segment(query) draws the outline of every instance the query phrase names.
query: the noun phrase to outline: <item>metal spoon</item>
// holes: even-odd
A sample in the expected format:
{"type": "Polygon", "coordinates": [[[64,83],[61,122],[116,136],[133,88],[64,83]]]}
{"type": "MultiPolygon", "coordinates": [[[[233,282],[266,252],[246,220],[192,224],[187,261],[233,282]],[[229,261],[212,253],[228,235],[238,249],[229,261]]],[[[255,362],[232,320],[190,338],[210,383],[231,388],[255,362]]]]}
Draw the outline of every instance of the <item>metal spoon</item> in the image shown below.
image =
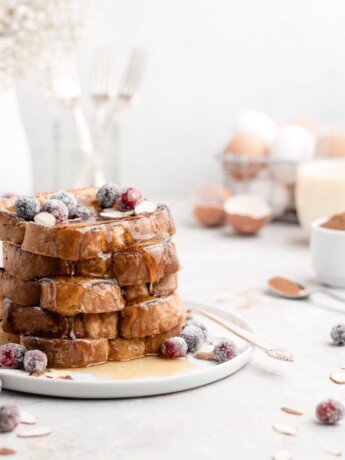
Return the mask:
{"type": "Polygon", "coordinates": [[[313,294],[318,292],[328,296],[333,299],[341,302],[345,304],[345,298],[325,288],[321,287],[308,288],[294,281],[281,277],[275,277],[268,280],[268,285],[270,290],[274,293],[284,298],[291,299],[307,299],[313,294]]]}

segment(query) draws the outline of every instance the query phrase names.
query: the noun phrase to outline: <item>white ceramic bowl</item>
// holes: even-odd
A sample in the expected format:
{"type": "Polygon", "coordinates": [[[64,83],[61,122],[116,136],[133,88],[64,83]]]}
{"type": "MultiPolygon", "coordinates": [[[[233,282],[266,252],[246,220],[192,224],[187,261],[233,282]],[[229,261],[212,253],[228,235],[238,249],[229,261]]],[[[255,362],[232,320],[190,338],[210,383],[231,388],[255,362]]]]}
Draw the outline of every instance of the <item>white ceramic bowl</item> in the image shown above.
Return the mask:
{"type": "Polygon", "coordinates": [[[322,224],[328,220],[328,218],[323,218],[312,221],[311,250],[313,267],[321,283],[336,287],[345,288],[345,230],[338,230],[320,227],[322,224]]]}

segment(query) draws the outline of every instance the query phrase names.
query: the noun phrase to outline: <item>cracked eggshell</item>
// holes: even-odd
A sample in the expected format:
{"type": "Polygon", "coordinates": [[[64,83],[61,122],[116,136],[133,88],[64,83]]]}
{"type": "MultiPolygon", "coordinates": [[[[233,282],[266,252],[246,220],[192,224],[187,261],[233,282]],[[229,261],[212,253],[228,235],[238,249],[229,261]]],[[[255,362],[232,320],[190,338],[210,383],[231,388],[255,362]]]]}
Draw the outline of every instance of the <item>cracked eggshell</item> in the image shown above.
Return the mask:
{"type": "Polygon", "coordinates": [[[277,125],[269,116],[264,113],[260,111],[254,110],[248,110],[241,113],[235,120],[233,128],[235,133],[250,133],[255,134],[261,137],[268,146],[270,146],[274,140],[277,133],[277,125]]]}
{"type": "Polygon", "coordinates": [[[272,211],[269,205],[259,196],[252,194],[240,194],[226,200],[224,207],[227,222],[238,234],[247,235],[254,235],[264,226],[268,223],[272,215],[272,211]]]}
{"type": "Polygon", "coordinates": [[[203,226],[211,227],[222,226],[225,222],[224,202],[231,196],[230,191],[225,187],[219,184],[211,183],[200,184],[193,192],[192,197],[192,203],[193,213],[195,217],[203,226]]]}

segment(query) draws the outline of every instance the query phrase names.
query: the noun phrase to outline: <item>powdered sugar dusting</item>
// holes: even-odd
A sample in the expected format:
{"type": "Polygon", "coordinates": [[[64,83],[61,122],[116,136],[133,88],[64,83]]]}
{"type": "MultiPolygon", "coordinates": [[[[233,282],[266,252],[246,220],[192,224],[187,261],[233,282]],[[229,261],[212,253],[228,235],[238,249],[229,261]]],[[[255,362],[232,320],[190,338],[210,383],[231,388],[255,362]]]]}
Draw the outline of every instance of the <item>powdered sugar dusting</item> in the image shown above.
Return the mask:
{"type": "Polygon", "coordinates": [[[268,350],[267,355],[272,358],[280,360],[292,362],[295,359],[293,355],[290,351],[283,349],[277,348],[272,349],[268,350]]]}

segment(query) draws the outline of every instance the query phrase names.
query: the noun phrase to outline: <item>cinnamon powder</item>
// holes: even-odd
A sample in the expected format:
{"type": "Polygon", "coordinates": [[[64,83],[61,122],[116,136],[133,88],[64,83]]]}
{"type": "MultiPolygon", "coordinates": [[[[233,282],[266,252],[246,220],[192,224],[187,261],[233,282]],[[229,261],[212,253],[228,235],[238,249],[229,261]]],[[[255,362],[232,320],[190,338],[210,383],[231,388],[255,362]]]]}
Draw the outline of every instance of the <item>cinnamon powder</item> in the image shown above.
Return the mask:
{"type": "Polygon", "coordinates": [[[274,277],[269,280],[268,283],[272,288],[278,291],[284,295],[293,297],[299,295],[300,293],[303,289],[296,283],[290,280],[280,277],[274,277]]]}
{"type": "Polygon", "coordinates": [[[321,227],[326,228],[338,230],[345,230],[345,213],[341,213],[343,214],[338,214],[331,217],[328,221],[321,225],[321,227]]]}

